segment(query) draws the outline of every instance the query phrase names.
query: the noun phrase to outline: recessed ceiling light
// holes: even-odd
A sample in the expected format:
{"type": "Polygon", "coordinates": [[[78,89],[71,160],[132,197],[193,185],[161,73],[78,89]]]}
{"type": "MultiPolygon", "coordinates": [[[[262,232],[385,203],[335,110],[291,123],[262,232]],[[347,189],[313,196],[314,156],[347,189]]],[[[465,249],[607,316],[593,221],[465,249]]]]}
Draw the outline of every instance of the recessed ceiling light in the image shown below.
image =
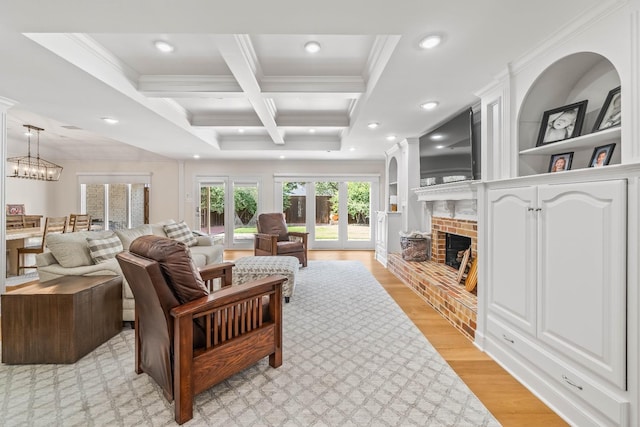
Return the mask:
{"type": "Polygon", "coordinates": [[[117,124],[119,121],[120,120],[110,117],[102,117],[102,120],[109,124],[117,124]]]}
{"type": "Polygon", "coordinates": [[[161,52],[166,53],[170,53],[174,51],[175,50],[174,46],[165,41],[159,40],[158,40],[154,42],[155,47],[161,52]]]}
{"type": "Polygon", "coordinates": [[[240,128],[239,130],[238,128],[238,133],[243,133],[246,131],[242,128],[240,128]]]}
{"type": "Polygon", "coordinates": [[[194,154],[193,157],[195,159],[199,159],[200,157],[200,155],[198,154],[194,154]]]}
{"type": "Polygon", "coordinates": [[[280,155],[279,157],[280,159],[284,159],[287,158],[283,155],[280,155]]]}
{"type": "Polygon", "coordinates": [[[443,134],[434,134],[430,136],[431,141],[432,140],[441,140],[445,137],[444,136],[443,134]]]}
{"type": "Polygon", "coordinates": [[[304,46],[305,50],[310,53],[315,53],[319,52],[321,48],[320,44],[316,41],[308,41],[304,46]]]}
{"type": "Polygon", "coordinates": [[[439,104],[437,101],[429,101],[420,105],[421,108],[425,110],[432,110],[436,108],[439,104]]]}
{"type": "Polygon", "coordinates": [[[350,147],[349,150],[350,151],[352,152],[356,150],[355,147],[350,147]]]}
{"type": "Polygon", "coordinates": [[[379,125],[380,124],[376,122],[372,122],[367,125],[370,129],[374,129],[378,127],[379,125]]]}
{"type": "Polygon", "coordinates": [[[437,46],[441,43],[442,39],[443,38],[439,35],[429,35],[421,40],[419,44],[419,46],[423,49],[431,49],[437,46]]]}
{"type": "Polygon", "coordinates": [[[394,135],[390,135],[385,138],[389,141],[394,141],[397,137],[394,135]]]}
{"type": "Polygon", "coordinates": [[[312,128],[311,130],[310,128],[308,132],[311,133],[315,133],[316,131],[316,130],[312,128]]]}
{"type": "Polygon", "coordinates": [[[444,145],[438,145],[434,148],[440,149],[444,148],[444,145]]]}

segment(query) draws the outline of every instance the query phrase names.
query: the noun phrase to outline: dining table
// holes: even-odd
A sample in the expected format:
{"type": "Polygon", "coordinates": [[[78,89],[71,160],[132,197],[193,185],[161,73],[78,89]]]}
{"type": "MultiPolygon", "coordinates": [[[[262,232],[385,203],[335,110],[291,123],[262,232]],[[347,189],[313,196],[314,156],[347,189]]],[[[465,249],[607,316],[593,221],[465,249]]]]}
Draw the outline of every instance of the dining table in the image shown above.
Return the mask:
{"type": "Polygon", "coordinates": [[[32,227],[28,228],[22,228],[8,229],[6,232],[7,266],[7,276],[18,276],[18,270],[17,265],[18,259],[18,248],[24,247],[28,244],[30,239],[38,238],[42,238],[43,230],[39,227],[32,227]]]}

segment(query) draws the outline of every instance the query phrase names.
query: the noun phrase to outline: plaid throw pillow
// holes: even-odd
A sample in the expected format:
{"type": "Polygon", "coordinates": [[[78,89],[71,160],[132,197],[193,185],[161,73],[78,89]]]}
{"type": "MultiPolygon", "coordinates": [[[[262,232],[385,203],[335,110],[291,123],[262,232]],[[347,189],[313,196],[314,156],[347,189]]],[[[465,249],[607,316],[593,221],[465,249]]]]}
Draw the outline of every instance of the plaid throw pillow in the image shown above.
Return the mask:
{"type": "Polygon", "coordinates": [[[123,251],[123,245],[119,238],[114,233],[110,236],[105,238],[93,238],[87,237],[86,239],[88,244],[90,256],[95,264],[101,263],[114,258],[119,253],[123,251]]]}
{"type": "Polygon", "coordinates": [[[183,243],[190,247],[197,244],[197,240],[186,223],[182,221],[178,223],[168,224],[164,225],[163,228],[168,238],[174,239],[183,243]]]}

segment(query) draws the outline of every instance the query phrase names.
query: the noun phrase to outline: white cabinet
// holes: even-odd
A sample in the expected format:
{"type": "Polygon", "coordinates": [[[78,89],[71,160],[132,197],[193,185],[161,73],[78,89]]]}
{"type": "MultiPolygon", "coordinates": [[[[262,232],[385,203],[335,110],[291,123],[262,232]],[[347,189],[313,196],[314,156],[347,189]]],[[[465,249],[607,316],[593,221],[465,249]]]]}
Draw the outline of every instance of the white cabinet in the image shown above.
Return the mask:
{"type": "Polygon", "coordinates": [[[395,252],[400,252],[400,234],[402,223],[402,218],[401,213],[396,212],[376,211],[376,228],[375,251],[376,260],[377,260],[386,267],[387,263],[387,254],[395,252]]]}
{"type": "Polygon", "coordinates": [[[570,400],[575,399],[587,408],[599,408],[591,419],[606,415],[605,423],[624,424],[627,405],[615,392],[626,390],[626,246],[627,238],[626,181],[621,179],[592,182],[552,184],[505,188],[491,187],[487,192],[487,251],[487,331],[506,354],[511,354],[515,358],[502,361],[508,366],[511,360],[524,358],[534,375],[549,377],[551,387],[570,400]]]}
{"type": "Polygon", "coordinates": [[[489,251],[488,261],[489,267],[487,271],[489,288],[487,288],[489,311],[498,314],[511,323],[531,334],[535,334],[535,323],[536,271],[535,255],[536,216],[529,209],[536,205],[536,187],[531,187],[489,190],[488,195],[488,205],[491,219],[488,224],[487,242],[489,251]]]}

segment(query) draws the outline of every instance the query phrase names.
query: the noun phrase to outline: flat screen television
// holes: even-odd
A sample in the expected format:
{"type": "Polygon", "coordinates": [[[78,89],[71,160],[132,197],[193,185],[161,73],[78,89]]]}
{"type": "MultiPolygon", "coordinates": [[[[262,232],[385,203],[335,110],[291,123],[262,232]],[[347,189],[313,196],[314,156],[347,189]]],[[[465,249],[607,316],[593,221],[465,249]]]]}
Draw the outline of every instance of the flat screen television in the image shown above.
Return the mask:
{"type": "Polygon", "coordinates": [[[480,179],[480,152],[479,147],[480,127],[479,114],[474,114],[473,108],[469,107],[423,135],[419,139],[420,161],[420,187],[460,181],[480,179]]]}

